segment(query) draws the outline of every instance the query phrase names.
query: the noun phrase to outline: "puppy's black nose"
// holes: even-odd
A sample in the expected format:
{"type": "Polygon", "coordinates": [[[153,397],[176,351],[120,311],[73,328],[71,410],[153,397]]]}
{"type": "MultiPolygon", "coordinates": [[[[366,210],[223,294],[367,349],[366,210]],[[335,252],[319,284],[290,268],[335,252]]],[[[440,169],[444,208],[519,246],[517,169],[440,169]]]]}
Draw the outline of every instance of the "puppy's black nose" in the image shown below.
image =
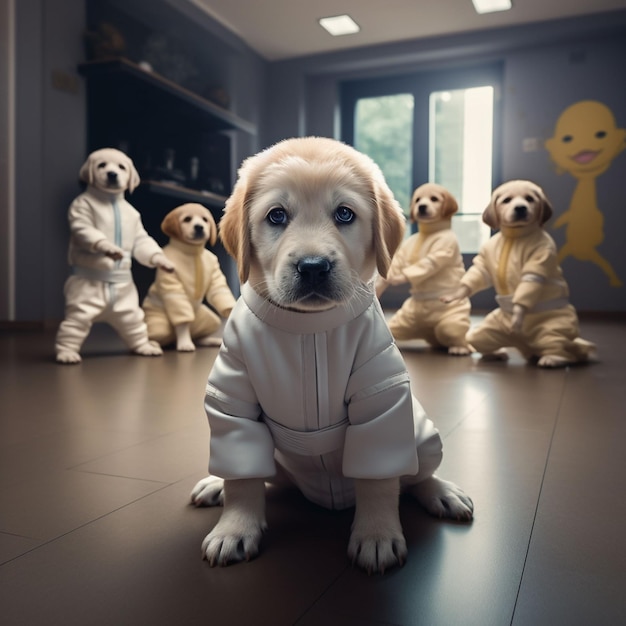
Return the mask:
{"type": "Polygon", "coordinates": [[[318,256],[313,256],[309,257],[305,257],[299,260],[296,266],[302,280],[311,285],[318,285],[327,279],[331,269],[331,265],[328,259],[318,256]]]}
{"type": "Polygon", "coordinates": [[[113,183],[117,182],[118,176],[117,172],[112,171],[108,171],[110,172],[107,172],[107,178],[108,182],[112,182],[113,183]]]}
{"type": "Polygon", "coordinates": [[[418,214],[422,216],[423,216],[427,214],[427,208],[428,208],[426,204],[421,204],[419,205],[418,206],[418,214]]]}
{"type": "Polygon", "coordinates": [[[517,219],[523,219],[527,217],[527,215],[528,209],[526,205],[516,205],[514,208],[514,212],[516,220],[517,219]]]}
{"type": "Polygon", "coordinates": [[[203,226],[199,224],[195,224],[194,227],[194,237],[202,237],[204,234],[204,228],[203,226]]]}

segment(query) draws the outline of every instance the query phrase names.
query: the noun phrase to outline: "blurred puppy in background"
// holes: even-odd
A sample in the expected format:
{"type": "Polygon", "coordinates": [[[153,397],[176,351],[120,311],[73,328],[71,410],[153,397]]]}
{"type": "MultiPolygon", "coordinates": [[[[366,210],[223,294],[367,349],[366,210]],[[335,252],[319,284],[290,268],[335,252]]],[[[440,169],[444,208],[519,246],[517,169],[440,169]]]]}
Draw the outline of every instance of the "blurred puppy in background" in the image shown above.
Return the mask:
{"type": "Polygon", "coordinates": [[[378,278],[376,287],[377,295],[381,296],[389,284],[396,285],[408,283],[410,287],[410,296],[390,320],[389,325],[395,340],[422,339],[437,348],[446,348],[450,355],[467,355],[471,351],[465,337],[470,325],[470,302],[467,296],[447,306],[441,302],[441,297],[453,293],[465,271],[457,237],[451,228],[451,219],[458,209],[457,201],[452,194],[440,185],[428,183],[416,188],[411,199],[410,220],[418,224],[418,232],[405,240],[395,254],[386,279],[378,278]]]}
{"type": "Polygon", "coordinates": [[[139,304],[139,296],[131,274],[132,256],[144,266],[157,267],[166,272],[172,272],[174,268],[157,243],[144,229],[140,213],[123,197],[126,190],[130,193],[139,185],[140,179],[132,161],[127,155],[117,149],[105,148],[91,153],[80,169],[80,180],[87,185],[87,189],[73,201],[68,212],[70,239],[68,258],[72,273],[65,283],[65,318],[59,328],[56,338],[56,361],[72,365],[81,361],[80,350],[94,322],[107,322],[114,328],[133,352],[145,356],[157,356],[162,354],[161,346],[149,340],[143,312],[139,304]]]}
{"type": "Polygon", "coordinates": [[[221,318],[204,304],[205,299],[224,319],[228,317],[235,303],[235,299],[221,270],[217,256],[205,248],[206,244],[215,245],[217,238],[217,228],[210,211],[200,204],[190,203],[178,207],[167,214],[161,225],[162,231],[171,238],[164,248],[165,255],[176,265],[176,273],[168,273],[157,270],[155,281],[151,286],[143,303],[149,337],[163,346],[175,342],[178,351],[194,351],[196,346],[219,346],[222,340],[214,335],[221,325],[221,318]]]}
{"type": "Polygon", "coordinates": [[[461,285],[452,296],[444,296],[443,301],[452,302],[491,286],[495,288],[499,307],[487,315],[483,322],[468,332],[467,340],[486,359],[508,359],[506,347],[516,347],[527,360],[536,361],[540,367],[552,368],[588,360],[595,351],[595,345],[579,337],[579,326],[576,311],[569,301],[569,290],[558,262],[555,242],[543,227],[553,214],[552,206],[541,188],[532,182],[525,180],[512,180],[494,190],[489,204],[483,214],[483,221],[492,228],[500,231],[486,242],[461,281],[461,285]]]}

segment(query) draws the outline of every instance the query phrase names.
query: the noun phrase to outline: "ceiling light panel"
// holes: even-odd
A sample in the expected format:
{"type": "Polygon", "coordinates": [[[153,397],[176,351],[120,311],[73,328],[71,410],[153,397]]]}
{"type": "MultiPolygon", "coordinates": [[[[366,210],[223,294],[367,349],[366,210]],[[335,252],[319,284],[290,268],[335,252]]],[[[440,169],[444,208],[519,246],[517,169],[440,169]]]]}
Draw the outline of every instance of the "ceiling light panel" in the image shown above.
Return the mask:
{"type": "Polygon", "coordinates": [[[337,36],[352,34],[359,32],[360,28],[349,15],[339,15],[337,16],[327,17],[319,19],[320,25],[332,35],[337,36]]]}
{"type": "Polygon", "coordinates": [[[472,0],[475,9],[477,13],[481,14],[502,11],[509,10],[512,8],[512,4],[511,0],[472,0]]]}

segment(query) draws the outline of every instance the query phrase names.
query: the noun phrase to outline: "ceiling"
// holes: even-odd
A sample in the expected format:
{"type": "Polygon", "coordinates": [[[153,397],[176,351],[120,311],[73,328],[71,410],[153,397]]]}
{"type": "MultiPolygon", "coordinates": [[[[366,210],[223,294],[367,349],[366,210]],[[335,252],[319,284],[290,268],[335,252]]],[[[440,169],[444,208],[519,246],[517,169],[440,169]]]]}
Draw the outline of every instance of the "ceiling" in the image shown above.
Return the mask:
{"type": "Polygon", "coordinates": [[[478,16],[470,0],[190,0],[239,37],[265,59],[272,61],[366,46],[434,36],[446,35],[500,27],[535,23],[543,21],[622,9],[626,9],[626,0],[513,0],[513,10],[478,16]],[[320,27],[317,20],[322,17],[333,16],[348,13],[362,29],[359,33],[340,37],[333,37],[320,27]]]}

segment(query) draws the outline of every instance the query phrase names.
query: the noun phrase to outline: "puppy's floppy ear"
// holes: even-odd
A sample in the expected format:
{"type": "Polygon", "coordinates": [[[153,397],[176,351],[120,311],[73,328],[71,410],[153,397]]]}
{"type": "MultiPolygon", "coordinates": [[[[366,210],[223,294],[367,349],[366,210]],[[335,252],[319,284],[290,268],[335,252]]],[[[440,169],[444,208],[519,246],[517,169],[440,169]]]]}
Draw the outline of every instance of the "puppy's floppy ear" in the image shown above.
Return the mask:
{"type": "Polygon", "coordinates": [[[95,163],[94,153],[91,153],[87,158],[81,167],[79,171],[79,180],[82,182],[90,185],[93,184],[94,179],[94,175],[95,163]]]}
{"type": "Polygon", "coordinates": [[[417,214],[416,205],[416,201],[420,189],[418,186],[414,191],[411,197],[409,212],[409,221],[412,223],[417,223],[417,219],[416,212],[417,214]]]}
{"type": "Polygon", "coordinates": [[[137,171],[131,158],[126,155],[127,161],[127,165],[129,169],[129,175],[128,190],[131,194],[140,183],[140,177],[138,171],[137,171]]]}
{"type": "Polygon", "coordinates": [[[498,189],[492,193],[490,202],[484,211],[482,217],[483,222],[489,226],[494,230],[500,229],[500,223],[496,208],[497,200],[499,196],[498,189]]]}
{"type": "Polygon", "coordinates": [[[375,180],[375,189],[376,211],[373,222],[373,231],[374,247],[378,272],[385,279],[394,254],[404,238],[406,221],[401,208],[388,187],[384,181],[375,180]]]}
{"type": "Polygon", "coordinates": [[[458,205],[457,201],[453,195],[446,190],[442,190],[443,200],[444,198],[442,209],[442,218],[449,218],[453,216],[458,210],[458,205]]]}
{"type": "Polygon", "coordinates": [[[174,209],[166,215],[161,224],[161,229],[164,234],[171,238],[180,239],[182,234],[181,231],[178,217],[182,206],[174,209]]]}
{"type": "Polygon", "coordinates": [[[212,247],[216,244],[217,238],[217,226],[211,213],[207,208],[205,215],[206,215],[209,228],[209,243],[212,247]]]}
{"type": "Polygon", "coordinates": [[[552,217],[553,213],[553,208],[550,202],[542,188],[538,188],[539,194],[541,201],[542,206],[541,209],[540,224],[543,225],[552,217]]]}
{"type": "Polygon", "coordinates": [[[220,238],[226,250],[235,260],[237,264],[240,282],[245,283],[248,279],[250,268],[250,247],[248,190],[249,186],[248,177],[242,167],[232,193],[226,202],[223,216],[219,224],[219,230],[220,238]]]}

